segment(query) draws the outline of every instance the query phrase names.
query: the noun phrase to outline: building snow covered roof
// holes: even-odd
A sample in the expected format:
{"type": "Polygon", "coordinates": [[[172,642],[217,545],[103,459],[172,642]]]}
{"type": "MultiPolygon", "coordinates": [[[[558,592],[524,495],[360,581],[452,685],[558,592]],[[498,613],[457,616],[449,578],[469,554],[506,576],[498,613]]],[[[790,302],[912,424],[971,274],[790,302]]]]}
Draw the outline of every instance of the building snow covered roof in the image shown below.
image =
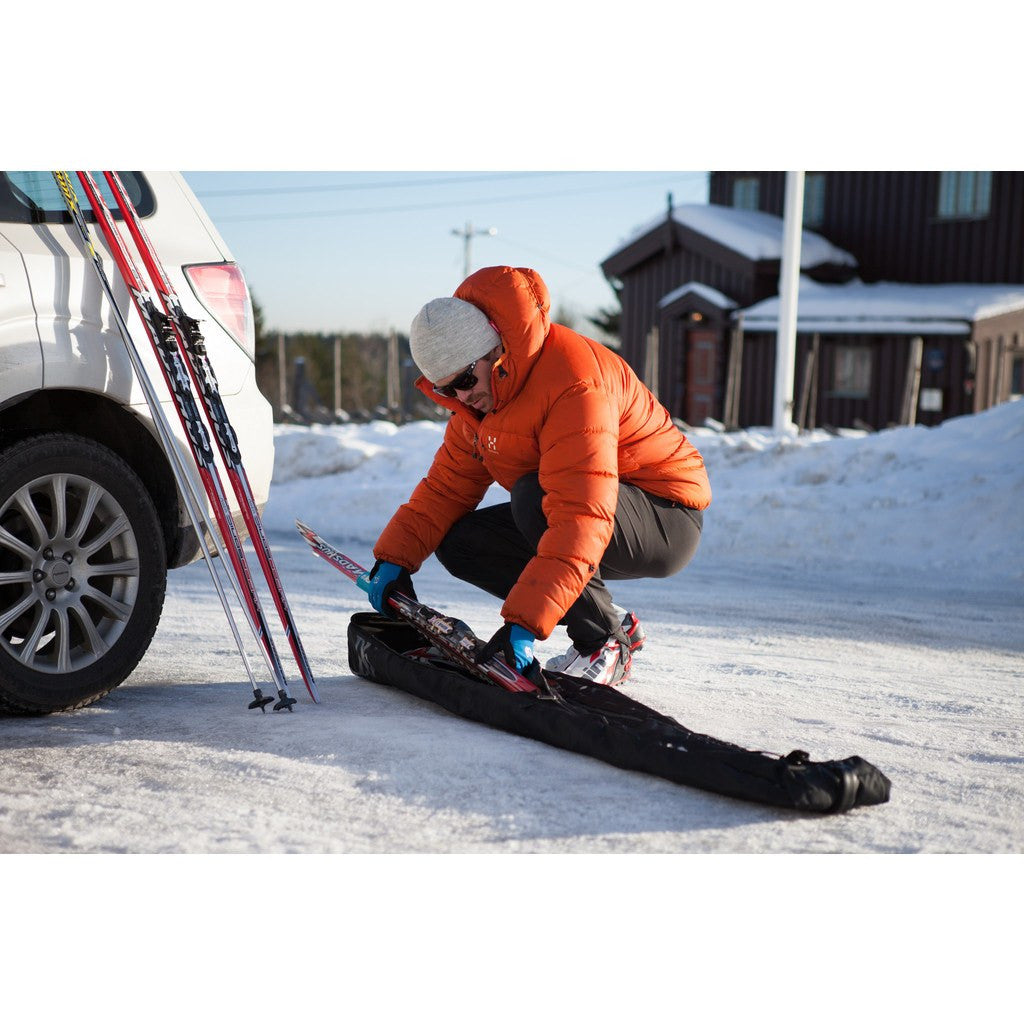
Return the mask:
{"type": "MultiPolygon", "coordinates": [[[[1024,309],[1024,285],[1004,284],[909,284],[886,282],[867,284],[857,279],[841,285],[824,285],[801,276],[797,306],[798,330],[804,333],[970,334],[972,323],[991,317],[1024,309]]],[[[744,330],[749,331],[773,331],[777,329],[780,301],[777,296],[762,301],[743,311],[744,330]]]]}
{"type": "MultiPolygon", "coordinates": [[[[783,219],[772,214],[711,204],[688,204],[672,208],[671,215],[674,221],[755,262],[781,259],[783,240],[783,219]]],[[[809,268],[825,264],[856,266],[857,262],[854,256],[812,231],[803,230],[801,241],[801,267],[809,268]]],[[[667,217],[663,214],[638,228],[601,263],[608,261],[666,223],[667,217]]]]}
{"type": "Polygon", "coordinates": [[[658,302],[659,308],[665,308],[684,296],[692,294],[700,296],[715,306],[721,309],[731,309],[736,307],[736,302],[726,296],[722,292],[696,281],[690,281],[666,294],[658,302]]]}

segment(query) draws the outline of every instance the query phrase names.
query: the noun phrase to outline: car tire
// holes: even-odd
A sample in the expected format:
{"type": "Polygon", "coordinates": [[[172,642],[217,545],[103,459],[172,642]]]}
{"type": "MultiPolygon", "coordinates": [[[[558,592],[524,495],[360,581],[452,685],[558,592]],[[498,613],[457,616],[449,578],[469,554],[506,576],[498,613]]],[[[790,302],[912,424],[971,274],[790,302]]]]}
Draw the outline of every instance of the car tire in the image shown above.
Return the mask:
{"type": "Polygon", "coordinates": [[[16,442],[0,452],[0,711],[39,714],[78,709],[107,694],[133,671],[149,647],[163,608],[167,567],[163,533],[150,495],[127,463],[100,443],[71,434],[47,433],[16,442]]]}

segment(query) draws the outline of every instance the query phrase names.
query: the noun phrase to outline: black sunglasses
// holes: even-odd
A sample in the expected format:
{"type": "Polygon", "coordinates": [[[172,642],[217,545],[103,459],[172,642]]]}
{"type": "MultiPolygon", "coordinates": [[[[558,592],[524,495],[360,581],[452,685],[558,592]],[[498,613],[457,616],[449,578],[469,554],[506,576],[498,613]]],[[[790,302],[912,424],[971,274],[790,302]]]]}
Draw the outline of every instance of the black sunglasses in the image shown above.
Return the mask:
{"type": "Polygon", "coordinates": [[[433,392],[445,398],[455,398],[457,391],[465,391],[470,390],[477,384],[478,378],[474,371],[477,359],[454,379],[445,385],[433,385],[433,392]]]}

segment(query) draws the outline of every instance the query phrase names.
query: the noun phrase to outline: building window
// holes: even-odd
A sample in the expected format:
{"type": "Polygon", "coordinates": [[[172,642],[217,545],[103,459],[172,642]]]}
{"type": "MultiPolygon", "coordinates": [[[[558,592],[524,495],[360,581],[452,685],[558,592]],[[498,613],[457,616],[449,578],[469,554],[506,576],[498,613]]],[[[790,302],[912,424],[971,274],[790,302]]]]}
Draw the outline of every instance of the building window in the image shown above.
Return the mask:
{"type": "Polygon", "coordinates": [[[938,216],[943,219],[964,218],[986,218],[990,212],[991,190],[991,171],[962,171],[960,172],[940,172],[939,189],[938,216]]]}
{"type": "Polygon", "coordinates": [[[853,398],[867,398],[870,391],[872,365],[872,349],[863,345],[840,345],[835,348],[832,374],[831,391],[832,397],[853,398]]]}
{"type": "Polygon", "coordinates": [[[1011,367],[1011,375],[1010,398],[1019,398],[1024,397],[1024,355],[1015,355],[1012,360],[1011,367]]]}
{"type": "Polygon", "coordinates": [[[805,179],[803,213],[803,224],[808,227],[820,227],[824,221],[825,199],[825,173],[807,173],[805,179]]]}
{"type": "Polygon", "coordinates": [[[739,209],[754,210],[759,210],[759,190],[760,182],[758,178],[739,178],[734,181],[733,188],[732,206],[739,209]]]}

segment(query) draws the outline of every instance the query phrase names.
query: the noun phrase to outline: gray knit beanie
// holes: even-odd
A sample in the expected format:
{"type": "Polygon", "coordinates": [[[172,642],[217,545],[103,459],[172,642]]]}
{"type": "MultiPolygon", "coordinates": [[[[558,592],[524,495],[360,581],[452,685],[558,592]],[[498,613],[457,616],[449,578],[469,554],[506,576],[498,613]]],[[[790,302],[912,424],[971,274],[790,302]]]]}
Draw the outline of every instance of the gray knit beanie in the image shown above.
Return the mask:
{"type": "Polygon", "coordinates": [[[423,307],[413,320],[410,331],[410,346],[413,359],[424,376],[431,382],[436,382],[460,371],[492,350],[499,343],[499,337],[484,313],[472,304],[454,297],[445,297],[432,300],[423,307]]]}

